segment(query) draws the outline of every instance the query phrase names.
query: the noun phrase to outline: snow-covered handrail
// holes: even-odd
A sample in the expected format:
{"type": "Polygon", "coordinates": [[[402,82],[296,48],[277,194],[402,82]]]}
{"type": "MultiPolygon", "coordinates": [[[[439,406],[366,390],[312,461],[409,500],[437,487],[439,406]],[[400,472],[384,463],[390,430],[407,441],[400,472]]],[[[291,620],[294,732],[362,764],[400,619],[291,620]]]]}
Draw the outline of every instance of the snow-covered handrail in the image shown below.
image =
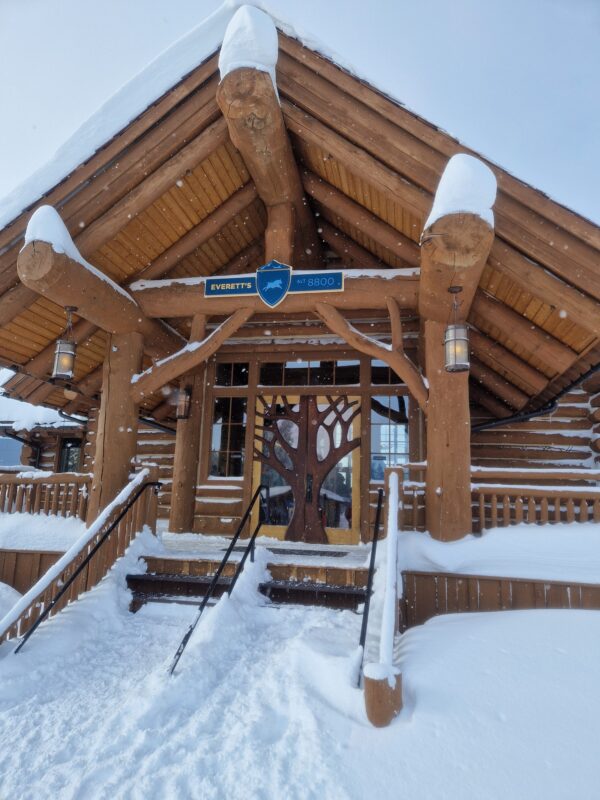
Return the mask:
{"type": "Polygon", "coordinates": [[[146,467],[136,474],[117,496],[64,554],[13,607],[0,622],[0,642],[26,634],[51,605],[51,617],[85,592],[96,586],[146,524],[155,532],[157,508],[157,496],[142,489],[149,484],[154,485],[157,475],[157,467],[146,467]],[[87,560],[86,566],[72,583],[67,592],[60,593],[87,560]],[[56,602],[58,594],[61,600],[56,602]]]}
{"type": "Polygon", "coordinates": [[[91,478],[91,474],[70,472],[58,473],[28,470],[13,474],[0,474],[0,513],[42,513],[68,517],[85,518],[91,478]]]}
{"type": "Polygon", "coordinates": [[[385,571],[383,586],[383,596],[381,620],[379,635],[379,663],[368,663],[364,669],[366,710],[370,721],[377,726],[387,725],[400,710],[402,704],[401,681],[398,670],[394,665],[394,644],[397,631],[398,613],[397,559],[398,537],[398,511],[400,499],[399,476],[397,472],[389,474],[387,492],[387,503],[385,571]]]}

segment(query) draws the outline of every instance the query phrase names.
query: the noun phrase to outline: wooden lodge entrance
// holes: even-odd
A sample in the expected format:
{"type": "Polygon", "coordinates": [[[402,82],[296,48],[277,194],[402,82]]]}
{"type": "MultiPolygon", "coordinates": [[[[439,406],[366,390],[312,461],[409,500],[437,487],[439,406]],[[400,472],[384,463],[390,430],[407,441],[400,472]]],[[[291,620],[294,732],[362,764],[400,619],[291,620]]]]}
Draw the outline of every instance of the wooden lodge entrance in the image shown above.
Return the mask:
{"type": "MultiPolygon", "coordinates": [[[[235,530],[240,514],[262,482],[270,487],[270,524],[263,527],[263,533],[274,538],[313,543],[356,544],[371,539],[377,491],[383,484],[385,469],[421,458],[422,420],[413,397],[385,363],[334,345],[327,347],[296,343],[288,349],[280,345],[258,345],[253,353],[244,345],[224,347],[207,365],[203,409],[203,425],[195,531],[228,535],[235,530]]],[[[257,508],[253,524],[259,521],[257,508]]]]}
{"type": "Polygon", "coordinates": [[[360,398],[347,395],[260,395],[256,398],[256,416],[254,440],[254,483],[270,486],[269,516],[271,523],[265,532],[289,540],[324,544],[330,542],[358,543],[360,536],[359,482],[360,466],[360,398]]]}

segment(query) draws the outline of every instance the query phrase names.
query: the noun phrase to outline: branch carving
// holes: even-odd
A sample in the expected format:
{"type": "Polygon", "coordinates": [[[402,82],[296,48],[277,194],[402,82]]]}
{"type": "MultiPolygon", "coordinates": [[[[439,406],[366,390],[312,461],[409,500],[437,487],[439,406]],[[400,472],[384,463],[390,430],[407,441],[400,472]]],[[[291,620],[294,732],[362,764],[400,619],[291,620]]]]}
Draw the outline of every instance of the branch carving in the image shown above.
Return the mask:
{"type": "Polygon", "coordinates": [[[324,303],[316,303],[316,313],[324,322],[331,331],[339,336],[353,348],[374,358],[384,361],[404,382],[424,413],[427,414],[428,390],[424,380],[418,369],[406,355],[402,346],[402,332],[400,312],[394,299],[388,298],[387,302],[390,315],[392,330],[392,346],[388,345],[378,341],[360,332],[349,323],[336,308],[324,303]]]}

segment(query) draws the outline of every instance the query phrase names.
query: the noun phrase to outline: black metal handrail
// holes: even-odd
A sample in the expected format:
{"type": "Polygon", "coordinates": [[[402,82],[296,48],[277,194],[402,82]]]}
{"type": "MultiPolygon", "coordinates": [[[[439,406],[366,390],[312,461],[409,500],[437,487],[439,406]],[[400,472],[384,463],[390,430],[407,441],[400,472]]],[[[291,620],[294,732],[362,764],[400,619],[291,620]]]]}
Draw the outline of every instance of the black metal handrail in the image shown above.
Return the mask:
{"type": "Polygon", "coordinates": [[[14,653],[18,653],[41,623],[48,617],[52,610],[90,561],[121,521],[125,515],[137,501],[144,491],[152,486],[156,495],[162,485],[160,481],[149,481],[143,483],[128,500],[116,518],[109,526],[95,545],[78,567],[62,586],[59,591],[48,605],[42,612],[36,621],[22,638],[18,646],[15,648],[14,653]]]}
{"type": "MultiPolygon", "coordinates": [[[[206,606],[213,595],[221,575],[224,569],[244,527],[250,516],[254,506],[262,491],[266,490],[266,517],[268,522],[269,518],[270,492],[269,487],[261,484],[256,490],[244,513],[236,531],[214,575],[207,591],[200,604],[196,617],[189,627],[178,648],[169,669],[169,674],[172,675],[201,617],[206,606]]],[[[228,591],[230,595],[244,564],[248,553],[251,548],[254,553],[254,542],[263,523],[259,515],[259,520],[242,557],[228,591]]]]}
{"type": "Polygon", "coordinates": [[[361,650],[360,662],[358,672],[358,684],[360,684],[360,679],[366,639],[373,581],[375,569],[375,562],[380,523],[384,490],[380,488],[378,491],[378,498],[375,521],[368,576],[365,601],[361,629],[359,642],[359,646],[361,650]]]}

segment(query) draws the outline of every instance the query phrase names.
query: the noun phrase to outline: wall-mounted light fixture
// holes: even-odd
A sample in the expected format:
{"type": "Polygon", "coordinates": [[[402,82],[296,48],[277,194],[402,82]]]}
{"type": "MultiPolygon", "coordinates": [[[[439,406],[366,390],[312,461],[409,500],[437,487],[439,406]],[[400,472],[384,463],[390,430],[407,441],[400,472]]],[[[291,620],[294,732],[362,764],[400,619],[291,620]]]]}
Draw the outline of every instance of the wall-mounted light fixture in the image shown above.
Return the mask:
{"type": "Polygon", "coordinates": [[[56,343],[52,375],[52,379],[69,380],[73,378],[74,372],[74,366],[76,351],[76,344],[73,338],[72,325],[72,314],[77,310],[76,307],[68,306],[65,310],[67,318],[67,322],[64,334],[56,343]]]}
{"type": "Polygon", "coordinates": [[[457,315],[459,304],[455,296],[462,291],[462,287],[455,286],[451,286],[448,291],[455,295],[452,314],[453,318],[453,322],[446,327],[444,342],[445,350],[445,369],[449,372],[457,372],[468,371],[470,367],[469,355],[468,330],[466,323],[457,323],[457,315]]]}

